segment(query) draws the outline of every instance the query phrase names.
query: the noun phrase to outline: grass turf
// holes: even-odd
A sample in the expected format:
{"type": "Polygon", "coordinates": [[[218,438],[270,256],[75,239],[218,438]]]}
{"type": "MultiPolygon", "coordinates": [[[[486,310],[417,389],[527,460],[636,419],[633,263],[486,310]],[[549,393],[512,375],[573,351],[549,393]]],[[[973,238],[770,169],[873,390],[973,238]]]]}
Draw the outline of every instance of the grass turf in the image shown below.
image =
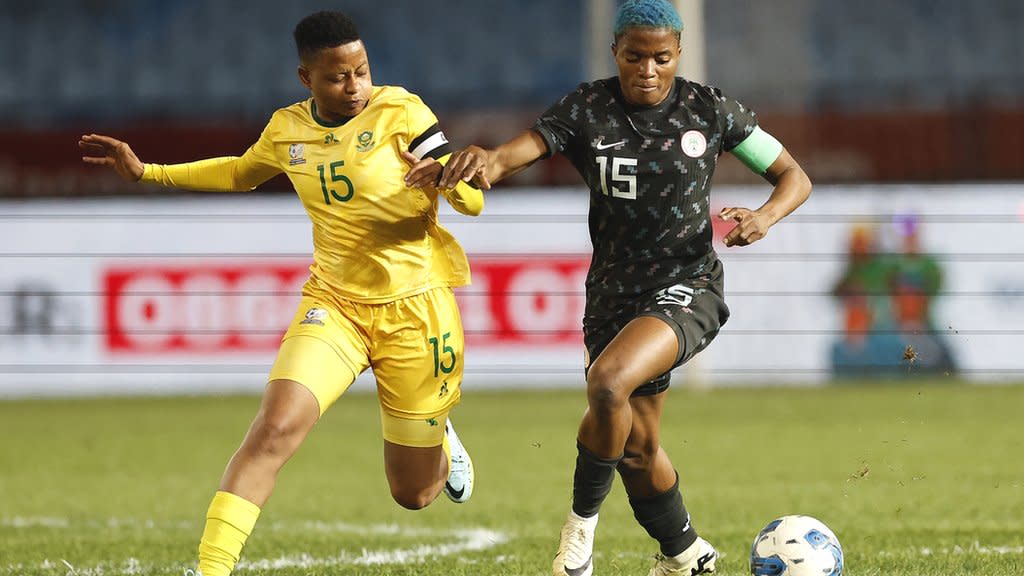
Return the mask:
{"type": "MultiPolygon", "coordinates": [[[[853,385],[806,389],[724,389],[705,391],[670,390],[664,417],[663,443],[680,472],[685,498],[697,528],[725,554],[719,565],[721,575],[744,575],[751,539],[768,520],[786,513],[807,513],[825,521],[839,535],[851,575],[1024,574],[1024,388],[935,385],[919,381],[884,385],[853,385]]],[[[581,391],[476,392],[470,387],[453,418],[474,458],[478,478],[474,498],[458,507],[442,497],[423,512],[404,511],[391,501],[383,473],[378,415],[374,396],[352,394],[334,406],[284,472],[243,555],[242,574],[547,575],[558,532],[569,505],[575,431],[586,402],[581,391]]],[[[206,508],[225,464],[258,407],[257,397],[0,401],[0,575],[179,574],[191,567],[206,508]]],[[[602,511],[595,558],[597,575],[647,574],[656,546],[635,523],[618,482],[602,511]]]]}

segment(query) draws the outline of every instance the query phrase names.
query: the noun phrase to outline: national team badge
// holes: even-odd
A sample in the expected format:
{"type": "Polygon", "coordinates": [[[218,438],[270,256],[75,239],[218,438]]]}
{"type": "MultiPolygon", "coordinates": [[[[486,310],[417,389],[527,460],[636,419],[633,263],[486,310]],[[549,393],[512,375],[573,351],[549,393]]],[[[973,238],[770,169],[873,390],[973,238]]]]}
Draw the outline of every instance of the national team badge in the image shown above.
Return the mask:
{"type": "Polygon", "coordinates": [[[324,320],[326,320],[328,316],[327,310],[320,308],[312,308],[307,311],[304,320],[300,321],[300,324],[312,324],[324,326],[324,320]]]}
{"type": "Polygon", "coordinates": [[[691,130],[682,134],[680,141],[682,150],[688,157],[697,158],[703,156],[707,149],[707,140],[703,133],[697,130],[691,130]]]}
{"type": "Polygon", "coordinates": [[[373,140],[373,132],[368,130],[367,130],[360,133],[357,137],[358,145],[357,143],[356,149],[361,152],[369,151],[376,144],[373,140]]]}
{"type": "Polygon", "coordinates": [[[300,143],[289,144],[289,158],[290,156],[289,165],[295,165],[306,163],[304,156],[304,144],[300,143]]]}

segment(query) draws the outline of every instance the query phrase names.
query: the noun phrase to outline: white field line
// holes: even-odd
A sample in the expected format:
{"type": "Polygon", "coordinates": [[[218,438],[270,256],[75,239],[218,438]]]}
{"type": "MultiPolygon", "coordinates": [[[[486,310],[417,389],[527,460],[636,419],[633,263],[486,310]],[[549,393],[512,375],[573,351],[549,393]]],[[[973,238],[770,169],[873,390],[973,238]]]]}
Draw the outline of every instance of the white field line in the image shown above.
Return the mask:
{"type": "MultiPolygon", "coordinates": [[[[1019,555],[1024,554],[1024,546],[1020,545],[1014,546],[994,546],[982,545],[979,541],[975,541],[966,546],[959,546],[935,548],[929,547],[915,548],[909,548],[910,552],[925,556],[962,555],[1019,555]]],[[[881,550],[876,553],[881,556],[896,556],[906,553],[898,550],[881,550]]]]}
{"type": "MultiPolygon", "coordinates": [[[[414,564],[435,558],[488,549],[511,539],[503,532],[482,528],[460,529],[451,530],[402,526],[397,524],[381,524],[361,525],[352,523],[315,521],[293,522],[277,521],[256,529],[292,532],[305,530],[331,534],[349,534],[383,536],[393,536],[397,538],[429,538],[439,544],[415,544],[401,548],[362,549],[359,553],[343,551],[329,557],[318,557],[307,554],[285,555],[276,558],[244,560],[237,565],[238,571],[361,565],[414,564]]],[[[75,527],[133,528],[147,530],[160,530],[169,526],[198,529],[198,523],[181,522],[159,523],[149,520],[117,518],[72,523],[67,518],[51,517],[12,517],[0,519],[0,526],[18,528],[42,527],[65,529],[75,527]]],[[[167,571],[167,567],[145,564],[136,558],[132,557],[120,562],[103,562],[93,566],[81,565],[67,559],[45,560],[38,567],[63,572],[68,576],[105,576],[113,574],[134,575],[167,571]]],[[[14,575],[26,569],[24,564],[9,564],[3,568],[14,575]]]]}
{"type": "Polygon", "coordinates": [[[1024,546],[985,546],[976,541],[965,547],[957,545],[951,548],[942,548],[934,549],[926,547],[919,550],[919,553],[925,556],[938,555],[961,555],[970,554],[993,555],[1017,555],[1024,554],[1024,546]]]}
{"type": "Polygon", "coordinates": [[[266,570],[270,569],[327,567],[349,565],[416,564],[429,559],[472,551],[480,551],[504,542],[509,539],[502,533],[486,529],[464,529],[450,532],[447,536],[453,540],[442,544],[422,544],[400,549],[364,549],[358,554],[342,552],[334,556],[319,558],[307,554],[287,555],[272,559],[241,561],[236,568],[240,570],[266,570]]]}
{"type": "Polygon", "coordinates": [[[26,517],[17,516],[13,517],[6,517],[0,518],[0,527],[25,528],[35,527],[54,528],[68,528],[69,522],[67,518],[55,517],[26,517]]]}

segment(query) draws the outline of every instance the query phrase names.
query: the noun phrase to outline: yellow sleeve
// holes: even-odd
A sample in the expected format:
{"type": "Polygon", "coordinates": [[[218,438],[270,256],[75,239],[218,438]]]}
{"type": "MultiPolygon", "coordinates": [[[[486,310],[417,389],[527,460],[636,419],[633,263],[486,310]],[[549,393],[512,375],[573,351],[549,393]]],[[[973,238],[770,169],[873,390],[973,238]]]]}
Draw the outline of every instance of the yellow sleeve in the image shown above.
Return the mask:
{"type": "MultiPolygon", "coordinates": [[[[482,190],[474,187],[463,181],[459,181],[454,189],[441,190],[442,194],[451,206],[460,213],[471,216],[477,216],[482,212],[484,205],[484,199],[482,190]]],[[[437,160],[440,164],[445,165],[451,157],[450,153],[437,160]]]]}
{"type": "Polygon", "coordinates": [[[264,130],[259,140],[240,157],[231,156],[206,159],[193,162],[169,165],[155,164],[144,164],[144,173],[139,181],[190,190],[205,191],[248,191],[281,172],[273,152],[273,144],[271,133],[272,120],[264,130]]]}

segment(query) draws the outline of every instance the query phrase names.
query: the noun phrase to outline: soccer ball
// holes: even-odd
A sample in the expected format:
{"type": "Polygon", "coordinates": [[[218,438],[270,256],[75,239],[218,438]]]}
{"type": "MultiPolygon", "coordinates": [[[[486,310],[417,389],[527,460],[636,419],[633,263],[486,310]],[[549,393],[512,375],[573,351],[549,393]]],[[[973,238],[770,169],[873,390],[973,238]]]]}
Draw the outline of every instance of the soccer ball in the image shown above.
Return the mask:
{"type": "Polygon", "coordinates": [[[813,517],[800,515],[787,515],[772,521],[759,532],[752,545],[750,560],[750,572],[756,576],[841,576],[843,569],[843,553],[840,543],[832,531],[823,523],[813,517]]]}

